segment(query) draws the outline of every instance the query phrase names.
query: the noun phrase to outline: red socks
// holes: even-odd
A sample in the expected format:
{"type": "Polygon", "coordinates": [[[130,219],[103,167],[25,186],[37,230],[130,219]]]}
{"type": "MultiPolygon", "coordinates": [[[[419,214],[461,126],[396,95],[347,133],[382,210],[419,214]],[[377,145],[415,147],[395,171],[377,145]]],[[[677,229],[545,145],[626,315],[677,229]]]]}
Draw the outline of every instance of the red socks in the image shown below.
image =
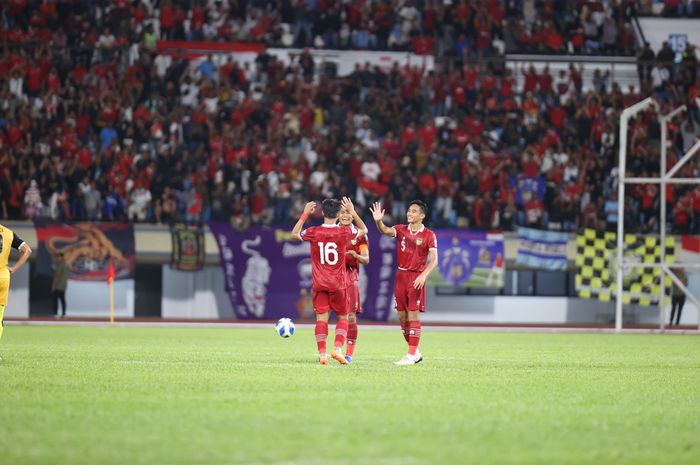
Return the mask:
{"type": "Polygon", "coordinates": [[[403,335],[406,342],[409,343],[409,322],[407,321],[400,323],[403,335]]]}
{"type": "Polygon", "coordinates": [[[349,322],[346,318],[342,320],[338,320],[336,324],[335,331],[335,349],[338,350],[342,348],[345,344],[345,340],[348,333],[349,322]]]}
{"type": "Polygon", "coordinates": [[[326,349],[326,342],[328,334],[328,322],[320,321],[316,321],[315,332],[318,350],[320,354],[326,354],[327,350],[326,349]]]}
{"type": "Polygon", "coordinates": [[[346,355],[352,357],[354,351],[358,333],[358,327],[357,323],[349,323],[347,335],[347,344],[346,355]]]}
{"type": "Polygon", "coordinates": [[[415,355],[417,350],[420,338],[421,332],[421,325],[420,321],[408,321],[409,328],[408,335],[408,343],[409,347],[408,352],[411,355],[415,355]]]}

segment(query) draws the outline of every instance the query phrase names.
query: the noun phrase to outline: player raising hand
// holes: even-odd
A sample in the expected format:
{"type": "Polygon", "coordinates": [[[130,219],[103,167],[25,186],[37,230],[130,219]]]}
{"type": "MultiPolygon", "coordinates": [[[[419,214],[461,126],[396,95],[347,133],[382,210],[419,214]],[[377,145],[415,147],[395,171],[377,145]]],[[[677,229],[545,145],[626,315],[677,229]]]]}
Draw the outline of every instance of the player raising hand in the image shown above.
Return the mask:
{"type": "Polygon", "coordinates": [[[346,297],[346,252],[351,240],[364,236],[367,231],[365,224],[357,214],[350,199],[344,197],[342,201],[335,199],[326,199],[322,202],[323,224],[319,226],[313,226],[301,231],[307,218],[316,208],[315,202],[307,203],[303,213],[292,231],[292,235],[311,244],[312,276],[312,299],[316,320],[315,332],[320,363],[328,364],[326,344],[328,333],[328,322],[331,309],[335,312],[338,319],[335,330],[335,349],[330,356],[342,364],[348,363],[341,353],[348,331],[348,313],[346,297]],[[341,207],[347,210],[358,227],[338,225],[338,219],[341,207]]]}
{"type": "MultiPolygon", "coordinates": [[[[367,237],[364,236],[351,239],[346,254],[346,293],[348,313],[348,320],[349,324],[347,338],[347,345],[345,358],[348,363],[352,363],[352,359],[356,345],[358,333],[357,316],[362,310],[360,299],[359,276],[360,265],[367,265],[369,262],[369,251],[367,237]]],[[[351,226],[353,223],[353,216],[347,208],[342,206],[339,217],[339,223],[343,226],[351,226]]]]}
{"type": "Polygon", "coordinates": [[[427,213],[427,207],[425,203],[419,200],[413,200],[409,205],[406,216],[408,224],[402,224],[389,227],[382,222],[385,212],[380,203],[376,201],[370,209],[377,227],[382,234],[397,238],[397,256],[398,270],[396,275],[395,292],[396,307],[404,337],[408,345],[408,352],[405,357],[393,364],[398,365],[412,365],[422,362],[422,356],[418,348],[421,332],[420,313],[425,311],[425,285],[428,275],[438,265],[437,252],[437,244],[435,234],[424,226],[423,222],[427,213]]]}

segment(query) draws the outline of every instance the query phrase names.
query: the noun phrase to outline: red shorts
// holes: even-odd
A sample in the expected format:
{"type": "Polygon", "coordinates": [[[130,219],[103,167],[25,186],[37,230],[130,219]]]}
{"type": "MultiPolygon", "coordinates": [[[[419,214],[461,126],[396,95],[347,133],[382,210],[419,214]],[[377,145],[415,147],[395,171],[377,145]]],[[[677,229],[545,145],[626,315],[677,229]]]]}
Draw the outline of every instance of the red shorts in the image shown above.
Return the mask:
{"type": "Polygon", "coordinates": [[[362,311],[360,299],[360,295],[359,284],[357,281],[351,281],[346,289],[347,307],[348,313],[353,313],[360,314],[362,311]]]}
{"type": "Polygon", "coordinates": [[[347,309],[346,294],[345,288],[337,290],[312,290],[312,302],[315,314],[325,313],[331,310],[340,315],[344,315],[348,313],[347,309]]]}
{"type": "Polygon", "coordinates": [[[421,289],[414,289],[413,284],[414,280],[422,273],[417,271],[397,270],[395,287],[396,311],[416,311],[425,312],[426,288],[425,284],[421,289]]]}

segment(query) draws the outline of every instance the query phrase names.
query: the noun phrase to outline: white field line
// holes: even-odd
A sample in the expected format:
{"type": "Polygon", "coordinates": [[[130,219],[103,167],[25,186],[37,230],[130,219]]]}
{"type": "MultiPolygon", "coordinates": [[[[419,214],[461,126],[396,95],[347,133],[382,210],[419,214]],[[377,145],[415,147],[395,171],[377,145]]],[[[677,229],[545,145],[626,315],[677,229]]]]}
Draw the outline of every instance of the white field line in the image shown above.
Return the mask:
{"type": "Polygon", "coordinates": [[[414,463],[418,460],[412,457],[396,457],[394,458],[383,458],[351,459],[326,459],[322,460],[318,459],[299,460],[287,461],[265,462],[255,462],[249,463],[246,465],[353,465],[357,463],[369,463],[375,465],[400,465],[414,463]]]}
{"type": "MultiPolygon", "coordinates": [[[[220,322],[146,321],[119,321],[112,324],[106,321],[56,320],[29,320],[7,320],[3,323],[7,326],[67,326],[90,327],[168,327],[211,328],[270,328],[272,323],[243,322],[233,321],[220,322]]],[[[451,326],[434,325],[423,323],[424,327],[429,331],[465,332],[543,333],[592,334],[590,333],[615,334],[615,328],[583,327],[490,326],[471,326],[467,324],[451,326]]],[[[622,334],[647,334],[700,335],[700,331],[696,329],[669,329],[663,330],[647,328],[622,329],[622,334]]],[[[374,324],[364,325],[360,324],[363,330],[398,330],[398,324],[374,324]]],[[[308,329],[314,328],[314,324],[300,323],[296,327],[308,329]]]]}

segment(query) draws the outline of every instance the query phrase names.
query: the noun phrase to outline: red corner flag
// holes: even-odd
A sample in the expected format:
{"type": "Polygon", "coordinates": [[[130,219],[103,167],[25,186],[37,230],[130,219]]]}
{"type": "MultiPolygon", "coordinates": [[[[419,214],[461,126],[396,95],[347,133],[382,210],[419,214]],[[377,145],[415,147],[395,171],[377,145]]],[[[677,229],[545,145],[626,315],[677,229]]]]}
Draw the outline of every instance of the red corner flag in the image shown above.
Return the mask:
{"type": "Polygon", "coordinates": [[[111,257],[109,260],[109,264],[107,274],[107,283],[110,284],[115,280],[115,271],[113,261],[111,257]]]}
{"type": "Polygon", "coordinates": [[[114,323],[114,288],[115,272],[113,260],[110,256],[108,269],[107,274],[107,282],[109,287],[110,301],[110,306],[109,310],[110,314],[110,323],[114,323]]]}

